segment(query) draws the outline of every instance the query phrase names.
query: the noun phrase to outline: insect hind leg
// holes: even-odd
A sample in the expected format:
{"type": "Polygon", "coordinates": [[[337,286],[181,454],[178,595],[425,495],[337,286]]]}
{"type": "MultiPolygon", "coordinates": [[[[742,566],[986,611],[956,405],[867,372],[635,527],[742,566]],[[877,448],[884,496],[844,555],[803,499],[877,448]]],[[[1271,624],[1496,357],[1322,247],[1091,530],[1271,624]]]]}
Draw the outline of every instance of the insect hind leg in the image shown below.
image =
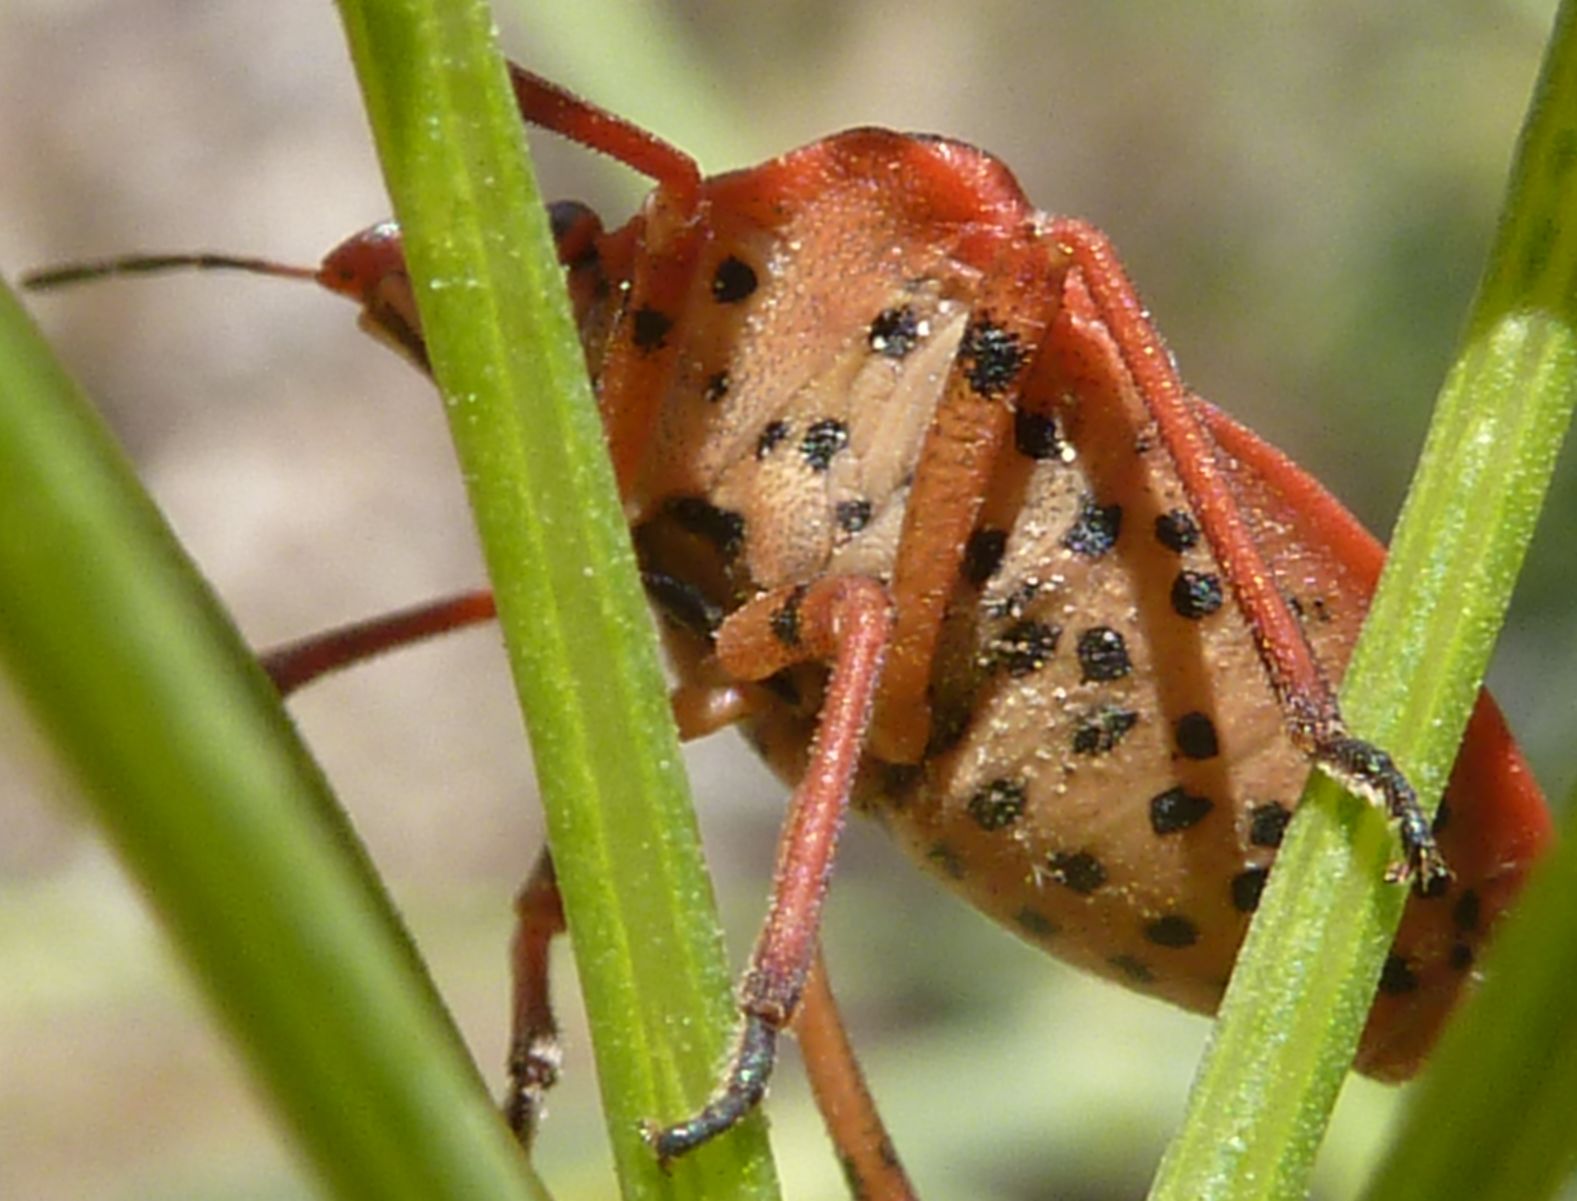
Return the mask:
{"type": "Polygon", "coordinates": [[[1173,362],[1103,233],[1082,222],[1060,217],[1050,222],[1044,233],[1072,263],[1064,288],[1063,337],[1084,342],[1085,350],[1109,350],[1132,381],[1167,450],[1239,606],[1254,631],[1255,643],[1293,741],[1314,763],[1351,790],[1382,806],[1397,826],[1405,858],[1391,874],[1394,879],[1412,878],[1419,894],[1433,895],[1450,877],[1414,788],[1387,753],[1350,733],[1340,713],[1336,697],[1284,595],[1280,592],[1217,462],[1214,442],[1186,393],[1173,362]]]}
{"type": "Polygon", "coordinates": [[[515,902],[516,928],[511,950],[513,985],[512,1021],[508,1060],[508,1081],[501,1107],[505,1120],[523,1147],[529,1152],[544,1110],[545,1095],[557,1081],[562,1060],[557,1024],[551,1005],[549,953],[553,939],[567,930],[551,854],[544,848],[515,902]]]}

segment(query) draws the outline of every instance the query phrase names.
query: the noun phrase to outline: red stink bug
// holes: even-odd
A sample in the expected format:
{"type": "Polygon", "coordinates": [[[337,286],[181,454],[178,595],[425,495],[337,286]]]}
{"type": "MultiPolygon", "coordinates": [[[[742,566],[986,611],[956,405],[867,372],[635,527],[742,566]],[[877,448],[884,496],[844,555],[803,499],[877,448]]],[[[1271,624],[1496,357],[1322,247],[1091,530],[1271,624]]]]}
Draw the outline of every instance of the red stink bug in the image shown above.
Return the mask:
{"type": "MultiPolygon", "coordinates": [[[[1034,232],[1050,249],[1030,266],[1009,262],[1022,272],[996,303],[1003,314],[1019,309],[1018,291],[1053,281],[1061,285],[1055,304],[1038,308],[1017,325],[980,300],[995,293],[977,292],[925,258],[872,281],[872,296],[859,294],[857,340],[851,352],[836,340],[835,368],[856,375],[872,364],[892,377],[847,385],[920,395],[927,407],[906,448],[894,448],[899,470],[881,484],[872,484],[867,464],[888,449],[875,434],[862,444],[855,411],[838,398],[812,397],[821,408],[796,407],[797,392],[783,405],[735,418],[744,429],[725,431],[747,450],[695,485],[690,457],[718,433],[676,406],[657,415],[666,457],[635,509],[648,538],[648,576],[655,598],[677,628],[682,658],[697,653],[684,639],[715,640],[724,662],[752,663],[741,675],[760,672],[772,695],[754,699],[765,749],[793,774],[819,706],[814,699],[821,680],[786,674],[803,646],[814,657],[823,657],[836,642],[835,620],[818,606],[872,613],[882,608],[853,589],[824,589],[827,555],[846,553],[857,563],[857,545],[879,534],[883,518],[897,510],[903,526],[904,470],[914,470],[913,486],[924,497],[928,463],[938,462],[921,436],[943,427],[949,393],[923,396],[939,375],[955,381],[947,386],[987,405],[997,403],[994,461],[1018,464],[1001,475],[989,470],[975,479],[968,522],[933,535],[928,550],[953,556],[946,579],[951,590],[955,574],[979,611],[970,630],[949,629],[961,610],[957,597],[936,600],[937,629],[917,635],[905,626],[903,532],[897,536],[897,550],[866,544],[872,578],[899,591],[895,617],[894,656],[916,641],[926,644],[914,655],[932,689],[928,697],[910,685],[879,728],[864,795],[871,806],[888,809],[890,825],[910,821],[899,810],[919,808],[912,797],[945,793],[952,810],[946,828],[920,819],[909,834],[924,857],[967,887],[984,873],[987,892],[998,892],[991,841],[968,842],[1007,831],[1014,844],[1024,843],[1030,820],[1051,803],[1036,791],[1043,784],[1024,752],[1001,757],[999,747],[978,747],[978,780],[959,764],[970,752],[970,726],[985,720],[994,736],[1009,725],[1005,713],[1043,699],[1035,690],[1047,689],[1067,718],[1060,770],[1067,781],[1077,775],[1068,756],[1088,756],[1092,763],[1119,764],[1147,729],[1168,741],[1167,758],[1195,763],[1235,762],[1232,749],[1237,722],[1202,701],[1173,716],[1159,703],[1148,713],[1140,703],[1146,676],[1162,673],[1160,652],[1151,651],[1147,665],[1141,641],[1113,620],[1089,620],[1073,629],[1052,618],[1047,598],[1073,589],[1074,567],[1093,575],[1090,565],[1123,562],[1125,533],[1132,544],[1136,512],[1146,515],[1140,529],[1153,529],[1152,560],[1193,564],[1164,571],[1170,578],[1166,601],[1174,618],[1201,624],[1231,613],[1223,580],[1234,557],[1251,557],[1251,545],[1275,562],[1278,553],[1298,561],[1280,573],[1309,572],[1322,584],[1343,570],[1353,574],[1352,588],[1360,592],[1375,555],[1296,471],[1238,428],[1180,396],[1163,374],[1146,378],[1138,363],[1158,350],[1128,305],[1126,289],[1097,234],[1080,225],[1049,223],[1034,232]],[[1123,467],[1099,464],[1105,446],[1120,446],[1125,456],[1157,458],[1163,445],[1177,451],[1192,431],[1203,430],[1218,450],[1179,453],[1185,465],[1193,454],[1223,453],[1237,461],[1227,472],[1235,496],[1211,501],[1208,477],[1180,493],[1152,483],[1128,483],[1104,493],[1097,485],[1119,478],[1123,467]],[[1096,435],[1101,407],[1117,411],[1134,397],[1125,394],[1124,372],[1139,378],[1138,392],[1152,407],[1169,389],[1184,425],[1158,434],[1131,420],[1112,440],[1096,435]],[[773,502],[798,506],[812,485],[825,492],[825,513],[798,513],[790,528],[773,529],[773,502]],[[741,620],[732,644],[726,619],[758,602],[757,621],[741,620]],[[1249,512],[1250,539],[1231,533],[1229,512],[1249,512]],[[835,472],[850,461],[863,469],[854,492],[835,472]],[[939,356],[918,378],[905,374],[927,349],[939,356]],[[1076,676],[1049,685],[1060,652],[1076,676]],[[790,452],[799,458],[773,476],[774,456],[790,452]],[[1268,516],[1294,532],[1267,536],[1268,516]],[[1082,699],[1074,699],[1081,687],[1117,684],[1111,695],[1088,688],[1082,699]],[[1056,577],[1038,572],[1052,560],[1065,566],[1056,577]],[[1311,540],[1328,554],[1305,562],[1311,540]],[[803,537],[820,540],[821,550],[799,544],[803,537]],[[1053,330],[1052,319],[1066,319],[1067,330],[1053,330]],[[1037,393],[1045,400],[1039,409],[1030,401],[1037,393]],[[816,565],[808,574],[799,565],[806,560],[816,565]],[[686,481],[677,487],[664,471],[686,481]],[[942,786],[933,778],[964,781],[942,786]],[[966,845],[949,846],[950,833],[966,845]],[[755,597],[765,587],[768,601],[755,597]]],[[[718,253],[702,274],[653,281],[651,300],[662,299],[665,284],[680,307],[671,311],[656,303],[642,304],[640,260],[629,253],[627,234],[600,235],[581,211],[564,209],[561,244],[573,284],[577,273],[595,271],[581,279],[592,356],[608,374],[627,371],[668,383],[664,390],[719,407],[697,412],[718,412],[763,370],[747,354],[749,337],[722,328],[724,306],[747,306],[760,289],[767,319],[789,306],[771,303],[773,286],[793,277],[794,262],[781,263],[777,272],[762,268],[777,252],[770,240],[781,233],[755,210],[790,195],[813,214],[826,195],[796,195],[795,187],[828,164],[864,177],[874,162],[900,162],[921,176],[936,171],[935,192],[919,197],[920,213],[897,222],[902,237],[911,237],[910,221],[929,235],[937,224],[967,225],[971,219],[936,213],[957,200],[973,211],[998,205],[1017,228],[1030,220],[1009,180],[968,148],[942,142],[850,135],[818,144],[801,155],[706,187],[719,221],[712,228],[718,253]],[[600,285],[633,281],[634,299],[618,310],[597,295],[600,285]],[[669,338],[694,356],[666,365],[676,383],[646,365],[657,361],[669,338]],[[703,351],[715,341],[721,358],[708,362],[703,351]],[[584,256],[587,244],[596,248],[595,265],[584,256]],[[746,228],[727,224],[744,211],[746,228]]],[[[1095,908],[1088,898],[1126,892],[1120,903],[1140,920],[1130,931],[1104,913],[1084,924],[1102,927],[1116,942],[1084,936],[1103,969],[1199,1004],[1205,968],[1194,966],[1171,973],[1135,952],[1155,948],[1181,953],[1168,961],[1174,967],[1193,953],[1214,966],[1220,955],[1208,945],[1223,935],[1195,913],[1146,909],[1114,869],[1124,844],[1112,843],[1116,856],[1089,847],[1054,845],[1059,824],[1051,819],[1025,861],[1034,893],[1058,896],[1056,886],[1079,899],[1055,917],[1015,897],[996,913],[1033,937],[1051,940],[1095,908]]],[[[1145,812],[1155,838],[1190,837],[1216,813],[1235,812],[1243,826],[1232,853],[1254,855],[1250,848],[1269,849],[1279,814],[1274,800],[1249,807],[1242,799],[1225,800],[1170,780],[1149,798],[1145,812]]],[[[1368,759],[1367,751],[1344,743],[1334,717],[1315,696],[1311,718],[1298,727],[1299,735],[1341,766],[1368,759]]],[[[1352,616],[1325,594],[1303,600],[1302,627],[1321,623],[1309,636],[1329,655],[1342,636],[1350,636],[1352,616]]],[[[986,286],[1000,275],[996,256],[995,231],[982,221],[981,246],[952,251],[986,286]]],[[[1238,915],[1249,909],[1264,867],[1263,857],[1239,862],[1226,894],[1238,915]]],[[[1294,626],[1273,601],[1253,619],[1262,637],[1296,658],[1294,626]],[[1278,620],[1284,624],[1279,633],[1266,633],[1278,620]]],[[[374,311],[374,325],[410,350],[420,341],[395,296],[393,307],[374,311]]],[[[1399,986],[1392,993],[1412,995],[1420,968],[1435,969],[1426,952],[1400,953],[1399,986]]],[[[1489,761],[1512,755],[1500,735],[1479,730],[1476,739],[1489,761]]],[[[1432,867],[1427,832],[1415,823],[1411,830],[1413,858],[1426,871],[1432,867]]],[[[1305,673],[1282,690],[1307,702],[1316,678],[1305,673]]],[[[1147,593],[1139,590],[1113,603],[1117,613],[1148,607],[1147,593]]],[[[569,107],[569,118],[535,115],[573,135],[581,109],[569,107]]],[[[1400,788],[1382,768],[1358,774],[1375,788],[1400,788]]],[[[528,111],[547,94],[527,78],[528,111]]],[[[386,283],[392,260],[373,260],[377,283],[386,283]]],[[[1410,1051],[1381,1051],[1382,1065],[1406,1059],[1410,1051]]],[[[910,589],[924,608],[934,584],[910,589]]],[[[1457,918],[1457,942],[1478,926],[1457,918]]],[[[1242,630],[1222,636],[1229,646],[1247,643],[1242,630]]],[[[610,426],[626,420],[623,409],[610,405],[610,426]]],[[[767,356],[780,352],[767,335],[759,335],[767,356]]],[[[657,177],[676,190],[681,182],[672,172],[657,177]]],[[[638,481],[643,468],[626,466],[626,480],[638,481]]],[[[1268,604],[1240,591],[1250,609],[1268,604]]],[[[875,206],[874,217],[893,216],[882,201],[875,206]]],[[[1294,676],[1305,670],[1293,661],[1281,668],[1294,676]]],[[[972,418],[963,428],[970,438],[980,426],[972,418]]],[[[903,678],[889,657],[887,678],[903,678]]],[[[283,659],[276,660],[282,680],[290,678],[283,659]]],[[[1060,786],[1048,795],[1065,796],[1073,789],[1060,786]]],[[[1142,576],[1152,567],[1128,569],[1142,576]]],[[[363,240],[350,253],[369,249],[363,240]]]]}

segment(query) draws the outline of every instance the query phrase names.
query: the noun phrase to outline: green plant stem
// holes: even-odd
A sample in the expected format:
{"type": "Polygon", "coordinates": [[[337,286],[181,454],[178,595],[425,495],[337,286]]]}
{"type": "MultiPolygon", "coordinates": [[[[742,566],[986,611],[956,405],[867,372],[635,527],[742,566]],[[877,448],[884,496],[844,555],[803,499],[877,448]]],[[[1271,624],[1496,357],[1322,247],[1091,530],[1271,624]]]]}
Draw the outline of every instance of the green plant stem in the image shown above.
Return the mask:
{"type": "Polygon", "coordinates": [[[470,0],[342,0],[341,8],[405,243],[424,331],[479,527],[542,786],[552,847],[592,1026],[605,1111],[625,1197],[771,1197],[776,1188],[759,1117],[686,1159],[665,1176],[636,1132],[638,1119],[682,1117],[705,1100],[736,1026],[727,973],[647,614],[544,213],[526,163],[522,131],[492,37],[487,6],[470,0]]]}
{"type": "MultiPolygon", "coordinates": [[[[1343,684],[1342,702],[1353,730],[1390,750],[1432,806],[1440,794],[1501,621],[1577,394],[1573,280],[1577,278],[1577,179],[1577,32],[1571,2],[1562,6],[1517,154],[1502,221],[1458,357],[1449,373],[1370,617],[1343,684]]],[[[1302,1197],[1326,1121],[1355,1050],[1382,962],[1406,898],[1401,888],[1381,882],[1385,865],[1399,853],[1378,812],[1317,779],[1303,798],[1250,932],[1189,1102],[1187,1120],[1164,1160],[1151,1197],[1168,1201],[1302,1197]]]]}
{"type": "Polygon", "coordinates": [[[208,993],[302,1149],[333,1193],[346,1199],[539,1198],[388,906],[271,687],[187,560],[97,417],[54,360],[10,292],[0,286],[0,659],[208,993]]]}

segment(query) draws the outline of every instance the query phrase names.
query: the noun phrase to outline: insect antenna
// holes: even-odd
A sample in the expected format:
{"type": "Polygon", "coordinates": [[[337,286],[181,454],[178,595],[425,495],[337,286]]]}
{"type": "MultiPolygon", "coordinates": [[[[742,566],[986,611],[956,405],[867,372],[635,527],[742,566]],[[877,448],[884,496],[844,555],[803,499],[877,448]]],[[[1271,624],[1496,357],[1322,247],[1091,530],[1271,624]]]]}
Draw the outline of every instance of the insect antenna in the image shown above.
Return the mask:
{"type": "Polygon", "coordinates": [[[20,282],[24,290],[39,291],[121,276],[138,275],[187,270],[233,270],[256,274],[315,281],[318,268],[292,265],[261,258],[208,253],[184,253],[179,254],[132,254],[105,259],[71,263],[32,271],[23,275],[20,282]]]}

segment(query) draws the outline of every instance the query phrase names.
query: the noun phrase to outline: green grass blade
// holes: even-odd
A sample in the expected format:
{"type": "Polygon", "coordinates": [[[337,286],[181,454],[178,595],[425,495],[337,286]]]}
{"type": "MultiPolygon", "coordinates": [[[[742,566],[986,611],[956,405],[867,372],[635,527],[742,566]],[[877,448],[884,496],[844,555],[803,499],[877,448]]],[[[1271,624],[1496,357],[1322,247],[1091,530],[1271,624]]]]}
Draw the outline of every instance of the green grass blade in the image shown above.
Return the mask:
{"type": "Polygon", "coordinates": [[[621,1182],[627,1197],[771,1197],[776,1189],[759,1117],[663,1174],[635,1130],[639,1118],[677,1118],[706,1098],[735,1026],[726,970],[647,614],[540,202],[526,164],[522,133],[492,39],[487,7],[472,0],[342,0],[341,6],[391,194],[403,228],[422,320],[480,529],[538,768],[553,849],[593,1029],[601,1089],[621,1182]]]}
{"type": "MultiPolygon", "coordinates": [[[[1459,355],[1448,376],[1370,617],[1341,693],[1352,728],[1390,750],[1431,802],[1439,796],[1498,629],[1577,393],[1577,337],[1573,330],[1577,268],[1577,209],[1577,31],[1570,2],[1562,7],[1514,165],[1505,213],[1459,355]]],[[[1320,779],[1305,794],[1252,927],[1189,1103],[1187,1122],[1164,1160],[1152,1196],[1170,1201],[1302,1197],[1323,1129],[1350,1061],[1405,894],[1379,881],[1397,846],[1377,813],[1320,779]]]]}
{"type": "Polygon", "coordinates": [[[10,292],[0,286],[0,659],[195,971],[301,1147],[335,1195],[345,1198],[538,1198],[399,928],[268,683],[186,559],[95,414],[52,358],[10,292]]]}

